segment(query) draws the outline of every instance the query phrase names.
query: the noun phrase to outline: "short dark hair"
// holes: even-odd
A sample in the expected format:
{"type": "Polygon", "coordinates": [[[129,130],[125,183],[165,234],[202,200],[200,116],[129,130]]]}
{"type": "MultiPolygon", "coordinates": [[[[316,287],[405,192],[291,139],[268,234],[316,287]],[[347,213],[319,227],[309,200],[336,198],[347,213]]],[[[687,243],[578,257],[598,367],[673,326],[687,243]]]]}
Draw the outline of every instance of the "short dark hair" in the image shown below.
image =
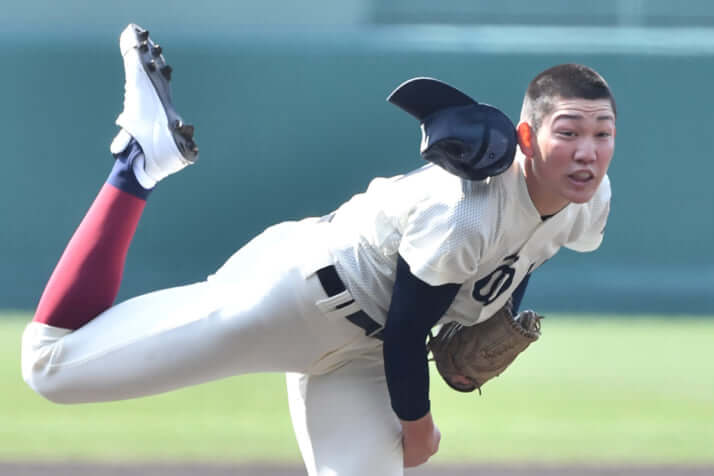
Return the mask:
{"type": "Polygon", "coordinates": [[[555,100],[580,98],[589,100],[606,99],[610,101],[614,113],[616,114],[616,107],[614,97],[605,79],[593,69],[583,65],[570,63],[554,66],[540,73],[530,82],[525,95],[520,119],[528,121],[535,130],[539,128],[543,118],[553,110],[555,100]]]}

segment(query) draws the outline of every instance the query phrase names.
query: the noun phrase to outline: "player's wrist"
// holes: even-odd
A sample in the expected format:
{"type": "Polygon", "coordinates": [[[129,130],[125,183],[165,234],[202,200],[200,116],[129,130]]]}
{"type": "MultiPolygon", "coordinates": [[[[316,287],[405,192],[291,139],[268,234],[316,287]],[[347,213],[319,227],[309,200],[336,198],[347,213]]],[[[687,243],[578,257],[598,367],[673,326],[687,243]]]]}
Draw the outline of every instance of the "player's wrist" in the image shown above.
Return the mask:
{"type": "Polygon", "coordinates": [[[400,421],[403,431],[414,432],[414,433],[431,431],[434,427],[434,422],[430,411],[426,411],[428,412],[419,418],[406,420],[400,418],[400,421]]]}
{"type": "Polygon", "coordinates": [[[430,412],[417,420],[402,420],[402,438],[404,454],[404,467],[413,467],[424,463],[434,454],[438,451],[441,436],[440,432],[434,423],[430,412]]]}

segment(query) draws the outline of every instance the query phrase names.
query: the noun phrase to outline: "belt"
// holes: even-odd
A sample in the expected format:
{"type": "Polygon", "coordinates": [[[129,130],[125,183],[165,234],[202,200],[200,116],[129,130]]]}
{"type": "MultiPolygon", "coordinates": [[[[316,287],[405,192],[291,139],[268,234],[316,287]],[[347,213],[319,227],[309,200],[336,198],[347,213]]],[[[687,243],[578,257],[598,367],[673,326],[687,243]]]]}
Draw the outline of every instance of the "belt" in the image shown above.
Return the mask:
{"type": "MultiPolygon", "coordinates": [[[[338,275],[334,264],[320,269],[316,273],[320,282],[329,298],[345,291],[346,287],[338,275]]],[[[366,335],[383,341],[383,326],[375,321],[363,311],[360,310],[352,314],[345,316],[350,322],[364,330],[366,335]]],[[[351,304],[354,300],[341,304],[338,308],[351,304]]]]}

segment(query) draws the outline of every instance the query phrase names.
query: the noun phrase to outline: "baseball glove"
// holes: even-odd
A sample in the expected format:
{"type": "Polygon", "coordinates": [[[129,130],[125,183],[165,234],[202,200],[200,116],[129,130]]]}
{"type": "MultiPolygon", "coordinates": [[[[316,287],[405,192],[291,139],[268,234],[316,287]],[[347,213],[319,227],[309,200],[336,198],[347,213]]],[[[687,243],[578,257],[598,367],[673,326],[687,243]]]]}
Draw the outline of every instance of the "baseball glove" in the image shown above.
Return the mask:
{"type": "Polygon", "coordinates": [[[540,336],[540,321],[543,317],[531,310],[522,311],[514,317],[509,303],[484,322],[471,326],[465,326],[455,322],[450,322],[442,326],[436,336],[431,334],[427,345],[432,354],[438,371],[449,386],[458,391],[471,392],[478,389],[481,394],[481,387],[490,379],[501,374],[515,359],[523,351],[540,336]]]}

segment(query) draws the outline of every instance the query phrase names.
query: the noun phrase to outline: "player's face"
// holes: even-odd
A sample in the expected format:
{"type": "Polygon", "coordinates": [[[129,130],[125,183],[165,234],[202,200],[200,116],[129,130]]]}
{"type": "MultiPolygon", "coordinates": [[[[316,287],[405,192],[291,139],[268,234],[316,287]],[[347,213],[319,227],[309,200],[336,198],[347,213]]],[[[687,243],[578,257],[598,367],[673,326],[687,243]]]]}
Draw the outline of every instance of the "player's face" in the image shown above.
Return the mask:
{"type": "Polygon", "coordinates": [[[541,125],[535,136],[532,160],[526,171],[526,179],[535,205],[542,214],[551,214],[557,212],[569,203],[585,203],[591,199],[606,174],[614,152],[615,138],[615,115],[609,100],[560,99],[555,102],[554,110],[548,115],[544,117],[541,125]]]}

